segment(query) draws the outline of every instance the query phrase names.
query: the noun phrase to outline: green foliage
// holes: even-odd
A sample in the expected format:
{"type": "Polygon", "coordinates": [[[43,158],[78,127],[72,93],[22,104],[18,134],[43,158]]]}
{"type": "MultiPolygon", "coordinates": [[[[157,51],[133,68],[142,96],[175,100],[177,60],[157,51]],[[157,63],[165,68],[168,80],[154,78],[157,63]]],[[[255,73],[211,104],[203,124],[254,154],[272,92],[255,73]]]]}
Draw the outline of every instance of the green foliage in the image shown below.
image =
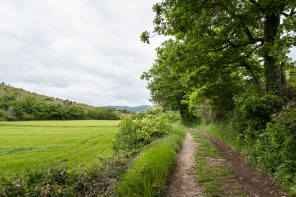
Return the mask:
{"type": "MultiPolygon", "coordinates": [[[[288,182],[293,182],[291,177],[295,177],[294,171],[295,167],[293,156],[296,142],[293,134],[295,112],[283,110],[280,108],[295,99],[296,86],[295,63],[287,56],[291,48],[296,46],[296,2],[289,0],[261,1],[243,1],[239,0],[229,1],[220,0],[214,1],[192,0],[183,1],[171,0],[164,0],[154,5],[153,10],[156,14],[154,21],[154,33],[174,37],[164,42],[157,50],[157,58],[149,71],[143,73],[142,78],[148,81],[148,88],[151,93],[152,101],[167,109],[179,110],[183,121],[189,120],[210,123],[221,121],[227,122],[226,131],[219,130],[221,138],[226,139],[248,151],[251,158],[260,166],[272,172],[282,172],[288,182]],[[280,115],[282,119],[271,119],[274,114],[280,115]]],[[[146,31],[142,35],[141,40],[149,43],[150,33],[146,31]]]]}
{"type": "Polygon", "coordinates": [[[4,117],[5,111],[0,109],[0,119],[1,121],[4,117]]]}
{"type": "Polygon", "coordinates": [[[122,120],[119,124],[119,128],[121,129],[117,132],[115,141],[114,142],[114,148],[116,152],[123,151],[129,151],[141,149],[145,145],[149,144],[156,139],[160,138],[166,135],[173,130],[172,121],[174,121],[175,115],[173,114],[168,114],[164,113],[161,109],[148,109],[143,117],[139,118],[139,117],[134,120],[131,116],[128,116],[122,120]]]}
{"type": "Polygon", "coordinates": [[[296,185],[296,125],[296,107],[295,102],[291,102],[284,110],[278,113],[273,115],[273,121],[267,124],[267,128],[263,133],[259,135],[255,145],[255,154],[252,155],[253,158],[260,167],[270,172],[275,173],[280,180],[282,180],[285,185],[296,185]]]}
{"type": "Polygon", "coordinates": [[[118,179],[128,168],[128,165],[131,159],[128,155],[118,155],[108,159],[102,159],[100,163],[86,168],[82,165],[78,166],[69,166],[67,159],[63,159],[61,162],[51,165],[45,169],[32,169],[27,171],[24,177],[17,179],[12,179],[0,178],[0,196],[66,196],[108,196],[112,195],[112,189],[114,184],[114,180],[118,179]]]}
{"type": "MultiPolygon", "coordinates": [[[[220,76],[220,78],[214,81],[206,80],[206,82],[200,84],[201,86],[193,91],[189,97],[187,102],[189,107],[200,120],[207,123],[224,120],[228,118],[228,114],[234,109],[234,101],[233,96],[241,93],[243,89],[240,84],[241,80],[239,76],[229,76],[225,75],[224,77],[220,76]]],[[[219,75],[216,76],[219,77],[219,75]]]]}
{"type": "MultiPolygon", "coordinates": [[[[241,129],[245,129],[257,131],[256,130],[264,129],[266,125],[271,119],[272,114],[279,110],[282,104],[282,100],[278,96],[274,95],[266,94],[261,95],[254,92],[248,92],[234,98],[235,102],[236,108],[235,114],[233,118],[235,122],[239,122],[241,129]]],[[[255,134],[253,137],[254,138],[258,137],[255,134]]]]}
{"type": "Polygon", "coordinates": [[[29,95],[21,99],[17,100],[15,93],[11,93],[0,96],[0,109],[12,112],[8,115],[3,118],[7,120],[82,120],[86,119],[103,120],[116,120],[120,119],[114,109],[107,108],[101,107],[87,107],[80,105],[73,104],[72,102],[68,101],[63,102],[63,104],[51,102],[53,99],[47,99],[39,100],[35,97],[33,95],[29,95]]]}
{"type": "Polygon", "coordinates": [[[15,103],[16,99],[16,94],[12,92],[13,93],[10,93],[6,94],[1,97],[0,98],[0,108],[4,110],[6,110],[15,103]]]}
{"type": "MultiPolygon", "coordinates": [[[[251,1],[201,1],[191,0],[184,2],[166,0],[158,3],[154,7],[154,12],[156,12],[154,32],[158,34],[174,36],[178,41],[182,41],[182,47],[174,48],[175,51],[181,49],[177,54],[179,62],[186,62],[186,66],[191,66],[196,57],[205,66],[212,69],[212,65],[226,69],[231,69],[238,66],[243,67],[259,86],[258,72],[260,65],[260,61],[258,57],[262,57],[264,62],[264,73],[261,74],[265,81],[267,93],[275,93],[271,91],[279,91],[280,86],[276,87],[280,76],[280,66],[279,62],[284,62],[283,58],[288,53],[288,49],[295,46],[295,11],[295,3],[289,0],[268,2],[268,7],[264,1],[257,2],[251,1]],[[189,59],[183,59],[187,57],[192,57],[189,59]],[[280,19],[282,15],[283,20],[280,19]]],[[[146,35],[146,41],[150,34],[144,31],[143,35],[146,35]]]]}
{"type": "MultiPolygon", "coordinates": [[[[211,1],[191,0],[184,2],[165,0],[156,4],[153,9],[156,14],[154,33],[161,35],[167,35],[175,37],[166,41],[157,49],[157,59],[149,71],[143,73],[142,78],[149,81],[148,85],[151,95],[152,101],[167,109],[179,110],[184,120],[194,114],[200,119],[204,119],[198,112],[201,105],[207,100],[211,117],[214,121],[225,120],[233,109],[234,105],[233,96],[239,96],[242,92],[255,91],[261,95],[265,92],[271,95],[277,95],[291,99],[291,82],[295,81],[295,77],[287,83],[285,74],[296,68],[294,64],[286,57],[291,47],[295,46],[295,5],[291,0],[269,2],[267,7],[266,2],[245,1],[211,1]],[[189,114],[185,108],[190,108],[189,114]]],[[[146,31],[142,34],[142,41],[149,42],[150,33],[146,31]]]]}
{"type": "Polygon", "coordinates": [[[180,131],[170,133],[168,136],[153,143],[151,147],[143,152],[137,159],[134,164],[131,168],[116,185],[115,191],[116,190],[115,194],[119,196],[136,196],[140,197],[144,196],[146,197],[163,196],[164,191],[168,176],[171,168],[176,158],[176,154],[177,150],[181,147],[182,142],[184,138],[184,133],[182,128],[180,131]]]}
{"type": "Polygon", "coordinates": [[[4,119],[5,120],[15,121],[20,120],[83,120],[87,119],[100,120],[119,120],[121,116],[124,116],[124,113],[112,109],[101,107],[93,107],[66,100],[57,99],[36,94],[12,87],[4,84],[0,84],[0,109],[5,111],[4,117],[0,115],[0,120],[4,119]]]}

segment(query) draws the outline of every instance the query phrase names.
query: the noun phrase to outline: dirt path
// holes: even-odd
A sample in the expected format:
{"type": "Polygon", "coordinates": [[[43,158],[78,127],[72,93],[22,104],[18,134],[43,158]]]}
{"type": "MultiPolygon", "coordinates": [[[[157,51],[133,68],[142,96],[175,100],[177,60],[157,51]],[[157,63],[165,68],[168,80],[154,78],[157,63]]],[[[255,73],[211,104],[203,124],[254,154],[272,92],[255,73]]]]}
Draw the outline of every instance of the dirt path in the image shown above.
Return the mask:
{"type": "Polygon", "coordinates": [[[233,170],[235,177],[235,184],[239,185],[243,193],[244,193],[248,196],[253,197],[279,197],[288,196],[286,192],[281,189],[274,184],[267,175],[260,174],[251,164],[245,162],[243,157],[235,151],[218,140],[214,138],[199,130],[195,130],[208,138],[207,139],[215,144],[220,153],[222,158],[225,159],[225,165],[229,166],[233,170]]]}
{"type": "Polygon", "coordinates": [[[167,191],[166,196],[171,197],[187,197],[200,196],[204,196],[201,187],[200,188],[196,182],[196,178],[192,172],[194,171],[195,165],[195,156],[196,148],[197,144],[189,133],[186,130],[186,137],[179,153],[178,154],[178,158],[177,162],[176,167],[170,178],[169,184],[167,188],[167,191]]]}

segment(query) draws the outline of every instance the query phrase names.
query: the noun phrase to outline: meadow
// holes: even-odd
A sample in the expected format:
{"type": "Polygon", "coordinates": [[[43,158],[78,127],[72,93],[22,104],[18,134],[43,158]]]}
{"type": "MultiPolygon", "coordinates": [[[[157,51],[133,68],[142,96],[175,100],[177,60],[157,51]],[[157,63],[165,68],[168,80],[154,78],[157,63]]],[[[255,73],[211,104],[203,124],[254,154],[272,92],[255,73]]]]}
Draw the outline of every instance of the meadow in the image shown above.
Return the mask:
{"type": "Polygon", "coordinates": [[[39,168],[44,168],[53,163],[59,162],[66,159],[70,166],[78,166],[83,163],[86,166],[100,162],[100,158],[104,158],[112,156],[113,152],[112,145],[112,141],[115,137],[115,133],[118,129],[117,125],[118,121],[110,120],[75,120],[71,121],[31,121],[9,122],[0,122],[0,176],[8,176],[17,175],[25,172],[26,169],[39,168]]]}

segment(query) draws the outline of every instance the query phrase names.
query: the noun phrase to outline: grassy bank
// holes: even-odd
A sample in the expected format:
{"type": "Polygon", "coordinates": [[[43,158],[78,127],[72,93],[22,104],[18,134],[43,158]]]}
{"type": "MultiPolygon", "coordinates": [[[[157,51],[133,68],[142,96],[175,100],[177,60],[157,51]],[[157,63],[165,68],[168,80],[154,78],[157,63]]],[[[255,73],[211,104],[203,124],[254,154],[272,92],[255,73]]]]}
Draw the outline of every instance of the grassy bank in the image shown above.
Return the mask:
{"type": "Polygon", "coordinates": [[[175,126],[179,129],[177,131],[162,139],[156,141],[147,149],[139,155],[134,164],[130,169],[117,184],[116,189],[116,194],[119,196],[138,196],[145,197],[160,196],[163,194],[165,185],[171,168],[175,162],[177,151],[180,148],[185,136],[184,134],[184,130],[180,123],[175,126]]]}

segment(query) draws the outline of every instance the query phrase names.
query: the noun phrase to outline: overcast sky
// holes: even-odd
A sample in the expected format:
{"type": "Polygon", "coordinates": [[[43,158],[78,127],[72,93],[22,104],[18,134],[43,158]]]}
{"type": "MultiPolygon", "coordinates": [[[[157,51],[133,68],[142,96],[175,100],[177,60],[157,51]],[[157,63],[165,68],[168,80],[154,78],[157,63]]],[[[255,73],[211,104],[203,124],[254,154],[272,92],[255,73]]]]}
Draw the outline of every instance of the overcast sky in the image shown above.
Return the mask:
{"type": "Polygon", "coordinates": [[[150,68],[156,56],[155,48],[160,44],[161,38],[152,39],[150,45],[141,42],[140,36],[143,31],[153,29],[154,14],[151,8],[158,0],[36,0],[0,0],[0,81],[13,86],[41,94],[88,104],[96,106],[115,105],[124,105],[135,106],[149,103],[149,92],[146,88],[147,82],[140,80],[141,74],[150,68]]]}
{"type": "Polygon", "coordinates": [[[149,69],[152,64],[156,54],[154,49],[160,44],[163,38],[153,38],[150,45],[145,44],[140,41],[140,34],[145,30],[152,31],[154,15],[151,7],[160,0],[56,0],[0,0],[0,81],[10,85],[37,93],[96,106],[117,105],[124,105],[135,106],[149,103],[149,92],[146,88],[147,82],[140,80],[141,74],[149,69]]]}

